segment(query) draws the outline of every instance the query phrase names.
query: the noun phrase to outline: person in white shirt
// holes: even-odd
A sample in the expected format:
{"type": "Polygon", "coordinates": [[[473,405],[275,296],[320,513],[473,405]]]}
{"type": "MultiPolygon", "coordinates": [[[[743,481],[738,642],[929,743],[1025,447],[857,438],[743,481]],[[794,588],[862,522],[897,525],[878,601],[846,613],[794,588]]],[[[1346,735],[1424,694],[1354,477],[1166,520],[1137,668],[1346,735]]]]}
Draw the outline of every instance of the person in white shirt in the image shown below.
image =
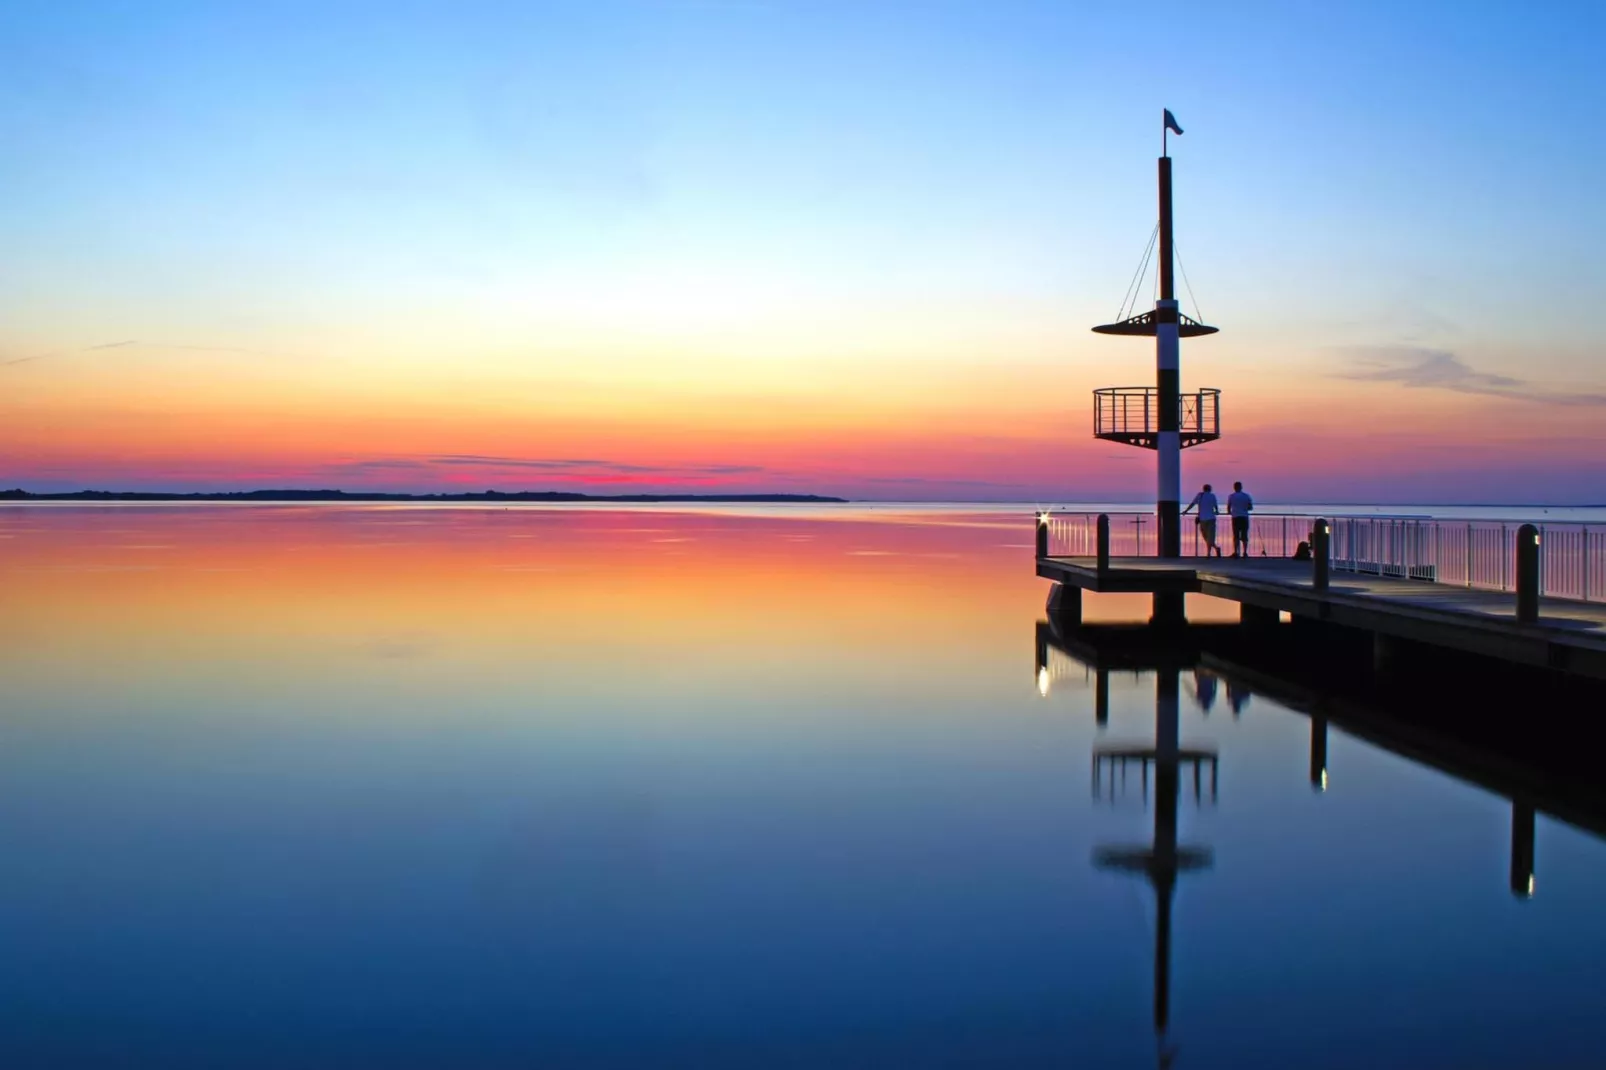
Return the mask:
{"type": "Polygon", "coordinates": [[[1216,541],[1216,523],[1219,510],[1219,504],[1210,484],[1204,484],[1202,489],[1182,511],[1183,515],[1196,508],[1198,509],[1197,526],[1206,544],[1206,556],[1222,556],[1216,541]]]}
{"type": "Polygon", "coordinates": [[[1234,492],[1228,496],[1227,507],[1231,518],[1233,541],[1233,558],[1241,556],[1249,557],[1249,515],[1253,508],[1253,501],[1250,495],[1243,491],[1242,482],[1234,482],[1234,492]]]}

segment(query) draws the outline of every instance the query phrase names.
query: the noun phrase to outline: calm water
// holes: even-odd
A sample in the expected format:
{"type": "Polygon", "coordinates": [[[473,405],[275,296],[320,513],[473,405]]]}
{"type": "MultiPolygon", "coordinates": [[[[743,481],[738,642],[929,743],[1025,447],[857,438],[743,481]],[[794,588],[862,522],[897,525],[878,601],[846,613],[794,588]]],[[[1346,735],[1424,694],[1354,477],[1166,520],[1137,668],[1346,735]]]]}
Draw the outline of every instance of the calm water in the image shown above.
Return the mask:
{"type": "MultiPolygon", "coordinates": [[[[1,509],[0,711],[0,1066],[19,1067],[917,1067],[1154,1066],[1163,1053],[1181,1067],[1580,1067],[1606,1064],[1606,843],[1543,813],[1536,822],[1536,895],[1521,900],[1508,889],[1511,802],[1330,728],[1325,792],[1311,788],[1311,721],[1242,685],[1220,684],[1207,714],[1191,674],[1180,681],[1180,742],[1219,754],[1216,796],[1185,778],[1176,836],[1210,855],[1174,884],[1165,1037],[1156,1037],[1155,955],[1162,898],[1144,875],[1094,865],[1108,848],[1153,849],[1164,808],[1136,773],[1093,785],[1095,747],[1155,740],[1156,677],[1114,676],[1107,728],[1095,725],[1092,679],[1061,654],[1035,678],[1034,634],[1046,590],[1031,574],[1029,521],[953,510],[698,511],[345,507],[21,508],[1,509]]],[[[1139,602],[1089,598],[1088,616],[1141,614],[1139,602]]],[[[1231,608],[1199,601],[1191,613],[1231,617],[1231,608]]]]}

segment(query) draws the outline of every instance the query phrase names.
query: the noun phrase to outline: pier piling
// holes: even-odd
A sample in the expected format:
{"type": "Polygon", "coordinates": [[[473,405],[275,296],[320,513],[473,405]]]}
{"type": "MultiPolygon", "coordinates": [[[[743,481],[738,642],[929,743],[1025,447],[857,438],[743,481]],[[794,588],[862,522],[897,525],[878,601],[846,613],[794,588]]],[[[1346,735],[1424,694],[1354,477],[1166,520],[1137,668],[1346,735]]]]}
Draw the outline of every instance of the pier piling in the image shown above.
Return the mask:
{"type": "Polygon", "coordinates": [[[1082,619],[1082,602],[1083,592],[1080,588],[1063,584],[1057,584],[1051,589],[1046,608],[1049,618],[1054,624],[1062,629],[1074,627],[1080,624],[1082,619]]]}
{"type": "Polygon", "coordinates": [[[1274,608],[1255,605],[1245,602],[1239,604],[1239,613],[1240,623],[1247,626],[1258,628],[1274,627],[1280,623],[1280,612],[1274,608]]]}
{"type": "Polygon", "coordinates": [[[1311,787],[1319,792],[1325,792],[1327,785],[1327,718],[1313,713],[1310,725],[1310,750],[1308,774],[1311,787]]]}
{"type": "Polygon", "coordinates": [[[1530,898],[1534,891],[1534,859],[1535,812],[1533,806],[1514,799],[1512,807],[1512,823],[1509,885],[1512,893],[1520,899],[1530,898]]]}
{"type": "Polygon", "coordinates": [[[1524,623],[1535,623],[1538,617],[1540,575],[1540,537],[1537,527],[1532,524],[1523,524],[1517,531],[1515,553],[1517,606],[1516,611],[1517,621],[1524,623]]]}
{"type": "Polygon", "coordinates": [[[1328,590],[1330,577],[1331,526],[1325,518],[1318,518],[1313,525],[1311,533],[1311,545],[1313,565],[1313,588],[1318,591],[1328,590]]]}
{"type": "Polygon", "coordinates": [[[1186,624],[1185,598],[1184,592],[1165,591],[1152,593],[1151,625],[1169,627],[1179,627],[1186,624]]]}

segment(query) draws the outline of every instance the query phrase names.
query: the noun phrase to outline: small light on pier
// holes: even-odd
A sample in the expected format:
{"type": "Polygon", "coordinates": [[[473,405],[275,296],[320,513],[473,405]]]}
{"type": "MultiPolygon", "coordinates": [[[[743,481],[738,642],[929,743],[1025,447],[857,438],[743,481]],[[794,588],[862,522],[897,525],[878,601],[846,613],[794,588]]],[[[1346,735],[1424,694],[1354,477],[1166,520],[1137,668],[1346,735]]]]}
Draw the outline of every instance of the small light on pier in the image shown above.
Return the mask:
{"type": "Polygon", "coordinates": [[[1326,792],[1328,785],[1328,773],[1326,769],[1320,771],[1318,791],[1326,792]]]}
{"type": "Polygon", "coordinates": [[[1530,874],[1527,881],[1526,890],[1526,894],[1528,898],[1532,898],[1535,891],[1535,880],[1534,876],[1530,874]]]}
{"type": "Polygon", "coordinates": [[[1039,668],[1037,675],[1037,689],[1040,696],[1044,698],[1048,697],[1050,692],[1051,680],[1048,668],[1045,666],[1039,668]]]}
{"type": "Polygon", "coordinates": [[[1041,511],[1036,514],[1037,522],[1039,526],[1045,526],[1049,523],[1050,515],[1047,511],[1041,511]]]}

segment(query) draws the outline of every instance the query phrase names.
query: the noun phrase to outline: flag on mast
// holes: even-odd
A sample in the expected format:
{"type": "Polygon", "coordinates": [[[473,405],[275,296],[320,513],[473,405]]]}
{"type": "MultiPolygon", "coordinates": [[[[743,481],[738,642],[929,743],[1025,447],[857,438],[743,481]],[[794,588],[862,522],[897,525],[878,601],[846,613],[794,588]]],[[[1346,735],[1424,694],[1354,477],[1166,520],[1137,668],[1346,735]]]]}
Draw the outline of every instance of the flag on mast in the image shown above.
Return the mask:
{"type": "Polygon", "coordinates": [[[1167,129],[1180,135],[1183,135],[1183,130],[1178,124],[1173,115],[1168,109],[1164,109],[1164,124],[1167,129]]]}

